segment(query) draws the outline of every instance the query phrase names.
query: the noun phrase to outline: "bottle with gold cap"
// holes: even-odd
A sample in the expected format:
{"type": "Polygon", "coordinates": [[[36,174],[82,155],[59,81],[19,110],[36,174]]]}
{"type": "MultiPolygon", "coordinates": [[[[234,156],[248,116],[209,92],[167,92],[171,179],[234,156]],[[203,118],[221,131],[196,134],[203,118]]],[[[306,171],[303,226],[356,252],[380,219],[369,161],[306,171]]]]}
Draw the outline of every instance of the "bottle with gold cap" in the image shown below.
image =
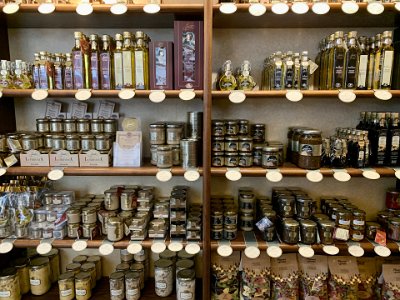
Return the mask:
{"type": "Polygon", "coordinates": [[[82,49],[82,45],[81,43],[84,39],[84,35],[80,32],[74,32],[75,44],[71,51],[72,55],[73,67],[73,72],[74,88],[77,89],[81,89],[85,88],[85,83],[86,71],[84,59],[84,55],[82,49]]]}
{"type": "Polygon", "coordinates": [[[345,60],[345,69],[344,88],[349,89],[355,89],[357,85],[358,69],[360,53],[360,50],[358,46],[357,37],[357,31],[352,31],[348,33],[347,48],[345,60]]]}
{"type": "Polygon", "coordinates": [[[115,37],[115,45],[113,65],[114,75],[115,85],[115,89],[121,89],[123,86],[123,63],[122,48],[122,44],[123,38],[121,34],[116,34],[115,37]]]}
{"type": "Polygon", "coordinates": [[[391,89],[392,76],[394,56],[394,49],[392,43],[392,31],[384,31],[382,37],[382,44],[379,50],[379,54],[380,58],[379,63],[380,75],[378,88],[383,89],[391,89]]]}
{"type": "Polygon", "coordinates": [[[373,77],[372,82],[372,89],[378,89],[380,84],[381,69],[379,68],[381,67],[380,62],[381,58],[381,54],[380,50],[382,45],[382,35],[378,33],[375,37],[375,41],[374,58],[373,77]]]}
{"type": "Polygon", "coordinates": [[[68,90],[72,90],[74,88],[73,73],[72,58],[71,53],[67,53],[65,54],[64,73],[64,89],[68,90]]]}
{"type": "Polygon", "coordinates": [[[102,42],[103,42],[101,51],[100,52],[100,75],[101,89],[108,90],[113,89],[113,72],[112,68],[113,64],[113,58],[111,48],[111,39],[109,35],[103,35],[102,38],[102,42]]]}
{"type": "Polygon", "coordinates": [[[344,43],[344,35],[343,31],[337,31],[334,36],[335,38],[334,44],[330,51],[329,55],[328,74],[328,80],[331,73],[331,81],[328,81],[328,89],[339,89],[343,88],[345,73],[345,65],[346,47],[344,43]]]}
{"type": "Polygon", "coordinates": [[[322,89],[326,90],[331,88],[332,82],[332,71],[333,67],[332,67],[330,59],[331,51],[333,51],[335,38],[335,34],[330,34],[327,40],[327,42],[326,49],[324,53],[324,57],[323,74],[323,87],[322,89]]]}
{"type": "Polygon", "coordinates": [[[123,32],[123,43],[122,52],[123,74],[123,87],[126,88],[134,88],[135,86],[135,56],[134,49],[132,46],[132,34],[129,32],[123,32]]]}
{"type": "Polygon", "coordinates": [[[135,33],[136,43],[134,50],[135,60],[135,88],[141,90],[145,90],[149,89],[149,71],[148,50],[145,44],[145,37],[143,31],[138,31],[135,33]]]}
{"type": "Polygon", "coordinates": [[[96,34],[91,34],[90,37],[90,54],[91,59],[90,63],[91,83],[91,88],[96,90],[100,89],[99,70],[99,56],[98,39],[98,35],[96,34]]]}
{"type": "Polygon", "coordinates": [[[63,70],[62,55],[59,53],[55,53],[54,72],[54,88],[58,90],[62,90],[63,88],[63,82],[64,84],[63,75],[64,71],[63,70]]]}
{"type": "Polygon", "coordinates": [[[39,53],[34,53],[34,62],[32,68],[32,72],[34,88],[37,89],[41,88],[40,87],[39,78],[39,62],[40,58],[39,53]]]}

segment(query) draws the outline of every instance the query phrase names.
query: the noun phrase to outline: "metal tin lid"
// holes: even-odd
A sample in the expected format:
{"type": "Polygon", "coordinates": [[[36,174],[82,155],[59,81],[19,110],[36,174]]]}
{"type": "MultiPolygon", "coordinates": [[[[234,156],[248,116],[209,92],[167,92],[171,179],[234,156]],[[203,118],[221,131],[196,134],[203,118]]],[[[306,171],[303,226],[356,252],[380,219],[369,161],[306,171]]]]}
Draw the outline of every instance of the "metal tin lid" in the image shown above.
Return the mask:
{"type": "Polygon", "coordinates": [[[195,271],[192,269],[186,269],[179,271],[177,274],[177,278],[179,278],[181,280],[190,281],[188,280],[193,280],[195,277],[195,271]]]}
{"type": "Polygon", "coordinates": [[[76,134],[68,134],[70,135],[66,135],[66,139],[79,139],[80,137],[80,135],[76,134]]]}
{"type": "Polygon", "coordinates": [[[125,275],[124,276],[124,272],[121,272],[117,271],[119,272],[114,272],[110,274],[110,279],[113,280],[119,280],[124,279],[125,275]]]}
{"type": "Polygon", "coordinates": [[[236,136],[226,136],[225,139],[225,141],[237,141],[240,139],[236,136]]]}
{"type": "Polygon", "coordinates": [[[265,124],[255,123],[257,124],[253,124],[250,126],[257,128],[265,128],[265,124]]]}
{"type": "Polygon", "coordinates": [[[95,264],[91,262],[87,262],[81,265],[81,270],[84,271],[90,271],[96,268],[95,264]]]}
{"type": "MultiPolygon", "coordinates": [[[[82,213],[96,213],[96,209],[93,207],[86,207],[82,208],[82,213]]],[[[96,206],[98,205],[102,205],[99,203],[92,203],[95,204],[96,206]]]]}
{"type": "Polygon", "coordinates": [[[65,135],[61,134],[54,134],[50,136],[53,138],[51,139],[64,139],[65,137],[65,135]]]}
{"type": "Polygon", "coordinates": [[[221,136],[214,136],[213,139],[213,141],[224,141],[225,139],[225,137],[221,136]]]}
{"type": "Polygon", "coordinates": [[[163,146],[158,146],[157,149],[157,151],[171,151],[171,147],[166,145],[161,145],[163,146]]]}
{"type": "Polygon", "coordinates": [[[154,266],[157,268],[168,268],[172,266],[173,264],[174,263],[170,260],[166,259],[160,259],[158,260],[154,263],[154,266]]]}
{"type": "Polygon", "coordinates": [[[88,119],[77,119],[77,122],[80,123],[88,123],[91,121],[88,119]]]}
{"type": "Polygon", "coordinates": [[[128,280],[140,280],[140,274],[132,271],[128,271],[130,272],[126,272],[125,275],[125,279],[128,280]]]}
{"type": "Polygon", "coordinates": [[[30,265],[32,269],[36,269],[46,265],[47,264],[49,264],[49,258],[45,257],[39,257],[32,260],[31,259],[30,265]]]}
{"type": "Polygon", "coordinates": [[[319,220],[318,223],[322,228],[329,228],[327,227],[334,228],[335,226],[335,222],[328,219],[324,220],[319,220]]]}
{"type": "Polygon", "coordinates": [[[51,122],[62,122],[63,120],[64,119],[56,118],[52,118],[48,120],[51,122]]]}
{"type": "Polygon", "coordinates": [[[292,219],[288,219],[284,220],[283,224],[285,228],[291,230],[295,230],[299,227],[299,223],[296,220],[292,219]]]}
{"type": "Polygon", "coordinates": [[[90,122],[93,123],[104,123],[104,120],[102,119],[91,119],[90,122]]]}
{"type": "Polygon", "coordinates": [[[47,253],[42,255],[43,257],[47,257],[50,258],[50,259],[59,254],[59,250],[55,248],[51,249],[53,250],[49,250],[51,251],[47,253]]]}
{"type": "Polygon", "coordinates": [[[111,217],[109,218],[107,223],[110,225],[113,225],[122,224],[122,222],[120,218],[118,217],[111,217]]]}
{"type": "Polygon", "coordinates": [[[151,128],[165,128],[165,123],[153,123],[148,126],[151,128]]]}
{"type": "Polygon", "coordinates": [[[36,122],[39,123],[45,123],[49,122],[49,119],[44,118],[42,119],[36,119],[36,122]]]}
{"type": "Polygon", "coordinates": [[[133,263],[132,265],[131,263],[130,270],[135,271],[143,271],[144,269],[144,265],[141,263],[133,263]]]}
{"type": "Polygon", "coordinates": [[[86,262],[88,258],[88,256],[84,255],[79,255],[75,257],[74,257],[72,261],[74,262],[72,263],[77,263],[82,264],[86,262]]]}
{"type": "Polygon", "coordinates": [[[279,152],[279,147],[271,146],[266,146],[261,149],[265,152],[279,152]]]}
{"type": "Polygon", "coordinates": [[[130,269],[130,265],[128,263],[124,262],[122,263],[121,263],[116,266],[116,270],[119,271],[126,271],[130,269]]]}
{"type": "Polygon", "coordinates": [[[63,122],[66,123],[76,123],[76,119],[64,119],[63,122]]]}
{"type": "Polygon", "coordinates": [[[28,258],[25,257],[21,257],[16,259],[13,261],[13,266],[17,268],[25,267],[27,266],[29,262],[28,258]]]}
{"type": "Polygon", "coordinates": [[[74,279],[75,275],[75,273],[73,272],[66,272],[60,275],[58,280],[60,281],[74,279]]]}
{"type": "Polygon", "coordinates": [[[190,269],[194,267],[194,261],[189,259],[183,259],[178,261],[177,260],[176,267],[176,268],[183,269],[190,269]]]}
{"type": "Polygon", "coordinates": [[[321,135],[321,131],[320,130],[310,129],[306,129],[302,131],[302,135],[321,135]]]}
{"type": "Polygon", "coordinates": [[[166,127],[169,128],[182,128],[183,126],[183,124],[178,122],[170,122],[166,124],[166,127]]]}
{"type": "Polygon", "coordinates": [[[114,123],[117,121],[114,119],[104,119],[104,121],[103,119],[104,123],[114,123]]]}
{"type": "Polygon", "coordinates": [[[223,120],[212,120],[212,125],[225,125],[225,121],[223,120]]]}
{"type": "Polygon", "coordinates": [[[176,252],[172,251],[168,249],[165,250],[159,254],[160,259],[167,259],[172,260],[176,258],[176,252]]]}
{"type": "Polygon", "coordinates": [[[1,279],[5,279],[7,277],[13,277],[17,275],[17,269],[14,267],[10,267],[3,269],[0,273],[0,277],[1,279]]]}
{"type": "Polygon", "coordinates": [[[224,156],[225,153],[223,152],[213,152],[213,154],[211,155],[216,156],[224,156]]]}
{"type": "Polygon", "coordinates": [[[366,214],[366,212],[360,209],[354,209],[352,212],[353,215],[356,216],[365,216],[366,214]]]}
{"type": "Polygon", "coordinates": [[[315,228],[317,225],[317,223],[313,221],[309,220],[301,220],[300,223],[302,227],[307,228],[315,228]]]}
{"type": "Polygon", "coordinates": [[[86,280],[91,278],[91,274],[88,272],[81,272],[75,275],[75,280],[77,281],[81,281],[86,280]]]}
{"type": "Polygon", "coordinates": [[[194,254],[190,254],[185,250],[183,249],[179,251],[177,255],[178,257],[179,258],[184,260],[185,259],[192,259],[196,256],[194,254]]]}

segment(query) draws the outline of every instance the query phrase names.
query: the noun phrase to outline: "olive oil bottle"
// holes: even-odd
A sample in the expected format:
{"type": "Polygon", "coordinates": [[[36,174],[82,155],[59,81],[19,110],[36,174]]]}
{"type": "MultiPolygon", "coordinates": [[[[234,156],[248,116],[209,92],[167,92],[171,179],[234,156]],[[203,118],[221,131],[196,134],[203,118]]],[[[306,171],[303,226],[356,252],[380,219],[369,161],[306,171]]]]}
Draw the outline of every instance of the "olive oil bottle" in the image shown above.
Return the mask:
{"type": "Polygon", "coordinates": [[[301,73],[301,66],[300,55],[299,53],[295,53],[294,56],[294,89],[300,89],[301,73]]]}
{"type": "Polygon", "coordinates": [[[113,57],[111,49],[111,39],[109,35],[103,35],[102,38],[102,43],[103,41],[102,47],[100,53],[100,77],[101,89],[105,90],[109,90],[114,88],[113,83],[113,57]]]}
{"type": "Polygon", "coordinates": [[[232,73],[232,65],[230,60],[228,60],[224,63],[223,67],[223,71],[220,77],[218,82],[218,86],[219,90],[224,91],[235,90],[236,86],[237,88],[237,83],[235,77],[232,73]]]}
{"type": "Polygon", "coordinates": [[[392,43],[392,31],[384,31],[382,37],[382,44],[378,52],[380,57],[379,64],[380,75],[378,89],[390,89],[391,87],[392,75],[393,69],[394,53],[394,49],[392,43]]]}
{"type": "Polygon", "coordinates": [[[91,59],[90,63],[91,83],[91,88],[95,90],[100,89],[99,70],[99,54],[98,39],[98,35],[96,34],[91,34],[90,37],[90,53],[91,59]]]}
{"type": "Polygon", "coordinates": [[[366,90],[367,88],[368,80],[367,82],[368,68],[368,57],[367,42],[367,38],[364,36],[360,36],[359,39],[359,44],[360,52],[358,68],[357,83],[357,89],[360,90],[366,90]]]}
{"type": "Polygon", "coordinates": [[[381,59],[381,52],[380,50],[382,46],[382,35],[378,33],[375,37],[375,42],[374,59],[373,78],[372,84],[372,88],[374,89],[378,89],[380,85],[381,69],[380,61],[381,59]]]}
{"type": "Polygon", "coordinates": [[[15,63],[15,68],[14,73],[13,84],[14,88],[19,89],[29,89],[31,86],[30,80],[29,78],[23,71],[22,61],[20,60],[16,60],[15,63]]]}
{"type": "Polygon", "coordinates": [[[330,49],[329,54],[328,77],[328,89],[342,89],[344,84],[345,68],[346,47],[343,39],[345,37],[342,31],[336,31],[335,34],[335,39],[333,47],[330,49]],[[329,79],[329,74],[331,74],[331,82],[329,79]]]}
{"type": "Polygon", "coordinates": [[[134,49],[132,45],[132,34],[129,32],[123,32],[123,42],[122,53],[123,75],[123,88],[135,88],[135,58],[134,49]]]}
{"type": "Polygon", "coordinates": [[[359,64],[360,50],[358,46],[357,37],[357,31],[352,31],[348,33],[348,38],[346,55],[345,60],[345,71],[344,88],[349,89],[355,89],[357,85],[358,71],[359,64]]]}
{"type": "Polygon", "coordinates": [[[371,37],[369,40],[369,51],[368,66],[367,85],[367,89],[369,90],[373,88],[374,71],[375,57],[375,37],[371,37]]]}
{"type": "Polygon", "coordinates": [[[397,112],[392,112],[391,114],[390,112],[390,117],[389,128],[387,138],[387,143],[386,150],[387,148],[386,159],[386,164],[389,165],[394,166],[398,166],[400,163],[399,159],[400,139],[399,115],[399,113],[397,112]]]}
{"type": "Polygon", "coordinates": [[[115,43],[114,58],[113,63],[114,61],[114,65],[113,69],[114,71],[115,89],[121,89],[123,86],[123,61],[122,48],[122,44],[123,38],[121,34],[116,34],[115,37],[115,43]]]}
{"type": "Polygon", "coordinates": [[[136,44],[134,48],[135,68],[135,88],[141,90],[149,90],[149,69],[148,50],[145,44],[144,35],[143,31],[137,31],[135,34],[136,44]]]}
{"type": "Polygon", "coordinates": [[[330,58],[331,51],[333,51],[334,44],[335,38],[335,34],[331,34],[328,38],[326,48],[323,55],[323,69],[321,70],[323,74],[322,81],[322,89],[324,90],[331,89],[332,81],[333,65],[329,64],[331,63],[330,58]]]}
{"type": "Polygon", "coordinates": [[[238,90],[241,90],[250,91],[254,88],[256,84],[253,78],[250,74],[251,68],[250,62],[246,60],[245,60],[241,66],[240,73],[237,78],[238,90]]]}

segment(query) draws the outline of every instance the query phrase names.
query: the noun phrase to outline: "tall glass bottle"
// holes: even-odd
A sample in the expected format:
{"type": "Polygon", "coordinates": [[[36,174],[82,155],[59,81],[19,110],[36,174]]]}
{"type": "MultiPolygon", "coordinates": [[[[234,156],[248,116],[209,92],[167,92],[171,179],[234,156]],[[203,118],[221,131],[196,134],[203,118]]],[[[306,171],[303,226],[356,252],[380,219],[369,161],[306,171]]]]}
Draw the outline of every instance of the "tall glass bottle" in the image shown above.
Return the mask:
{"type": "Polygon", "coordinates": [[[387,139],[387,144],[386,149],[387,147],[386,164],[389,165],[394,166],[398,166],[400,163],[399,158],[400,138],[399,115],[399,113],[397,112],[392,112],[390,115],[390,121],[387,139]]]}
{"type": "Polygon", "coordinates": [[[232,67],[231,62],[232,61],[228,60],[224,63],[223,67],[223,71],[220,78],[218,82],[218,86],[219,90],[224,91],[234,90],[236,88],[237,84],[235,77],[232,73],[232,67]]]}
{"type": "Polygon", "coordinates": [[[294,89],[300,89],[301,75],[301,67],[300,54],[296,52],[294,55],[294,85],[293,83],[294,89]]]}
{"type": "Polygon", "coordinates": [[[122,88],[124,84],[123,79],[123,63],[122,48],[122,44],[123,38],[121,34],[116,34],[115,37],[115,44],[114,57],[113,64],[114,62],[113,69],[114,71],[115,89],[120,89],[122,88]]]}
{"type": "Polygon", "coordinates": [[[48,63],[47,52],[43,51],[40,51],[39,53],[40,57],[39,64],[39,83],[40,89],[50,89],[47,68],[48,63]]]}
{"type": "Polygon", "coordinates": [[[310,68],[310,66],[308,56],[308,51],[303,51],[301,56],[300,73],[300,88],[303,90],[308,90],[309,88],[310,68]]]}
{"type": "Polygon", "coordinates": [[[357,37],[357,31],[352,31],[348,33],[348,38],[346,55],[345,60],[345,75],[344,88],[349,89],[355,89],[357,85],[358,72],[359,62],[360,50],[358,46],[357,37]]]}
{"type": "Polygon", "coordinates": [[[318,53],[316,57],[315,62],[318,66],[318,67],[314,73],[314,85],[315,89],[319,89],[320,85],[321,65],[322,61],[321,58],[323,46],[323,41],[320,41],[318,51],[318,53]]]}
{"type": "Polygon", "coordinates": [[[250,91],[254,88],[256,84],[253,78],[250,74],[251,68],[250,62],[246,60],[242,63],[240,74],[238,75],[237,80],[238,90],[241,90],[250,91]]]}
{"type": "Polygon", "coordinates": [[[372,88],[374,89],[378,89],[380,85],[381,69],[380,61],[381,59],[381,52],[380,50],[382,46],[382,35],[378,33],[375,37],[374,62],[373,75],[372,88]]]}
{"type": "Polygon", "coordinates": [[[135,86],[135,56],[134,49],[132,45],[132,34],[129,32],[123,32],[123,39],[124,37],[123,44],[122,52],[123,72],[123,87],[126,88],[134,88],[135,86]]]}
{"type": "Polygon", "coordinates": [[[373,158],[373,163],[376,165],[380,166],[384,165],[385,161],[386,147],[387,141],[388,127],[387,123],[386,114],[385,112],[380,112],[377,114],[378,122],[379,122],[376,127],[374,131],[373,153],[372,152],[373,158]]]}
{"type": "Polygon", "coordinates": [[[64,73],[64,89],[69,90],[70,90],[74,89],[73,70],[72,61],[72,57],[71,53],[67,53],[65,54],[64,73]]]}
{"type": "Polygon", "coordinates": [[[322,85],[323,85],[322,89],[327,90],[327,89],[331,89],[332,82],[333,64],[332,66],[333,60],[331,63],[330,59],[331,51],[333,51],[334,44],[335,38],[335,34],[331,34],[328,38],[326,48],[324,52],[323,59],[324,63],[323,64],[323,68],[322,73],[323,71],[322,85]]]}
{"type": "Polygon", "coordinates": [[[100,75],[101,89],[108,90],[113,89],[113,58],[111,48],[111,39],[109,35],[103,35],[102,38],[102,42],[103,42],[101,51],[100,52],[100,75]]]}
{"type": "Polygon", "coordinates": [[[364,35],[359,37],[359,42],[360,52],[358,68],[357,83],[357,89],[360,90],[366,90],[368,82],[367,83],[368,67],[368,56],[367,43],[367,39],[364,35]]]}
{"type": "Polygon", "coordinates": [[[277,51],[273,60],[273,67],[272,65],[273,71],[273,85],[272,85],[274,90],[281,90],[283,87],[283,67],[282,56],[282,52],[278,51],[278,53],[277,51]]]}
{"type": "Polygon", "coordinates": [[[40,62],[39,64],[40,58],[39,53],[34,53],[34,62],[32,68],[33,84],[35,89],[39,89],[40,87],[39,72],[39,68],[40,62]]]}
{"type": "Polygon", "coordinates": [[[90,37],[90,51],[91,59],[90,63],[91,77],[91,88],[96,90],[100,89],[99,68],[99,54],[98,39],[98,35],[96,34],[91,34],[90,37]]]}
{"type": "Polygon", "coordinates": [[[63,77],[64,73],[62,59],[62,55],[59,53],[55,53],[54,72],[54,88],[58,90],[62,90],[63,88],[64,79],[63,77]]]}
{"type": "Polygon", "coordinates": [[[19,89],[28,89],[32,86],[31,85],[29,77],[24,74],[22,68],[22,61],[20,60],[15,60],[15,67],[13,83],[14,88],[19,89]]]}
{"type": "Polygon", "coordinates": [[[331,73],[331,81],[328,81],[329,86],[327,87],[330,89],[339,89],[343,88],[345,73],[345,65],[346,47],[343,39],[344,35],[342,31],[336,31],[335,34],[335,39],[333,47],[330,50],[329,56],[328,73],[328,80],[331,73]]]}
{"type": "Polygon", "coordinates": [[[368,91],[369,90],[373,88],[374,71],[375,57],[375,37],[370,37],[369,40],[369,47],[368,54],[369,52],[368,65],[367,85],[367,87],[368,91]]]}
{"type": "Polygon", "coordinates": [[[284,88],[287,89],[293,89],[294,85],[294,68],[293,53],[290,51],[288,51],[284,60],[284,88]]]}
{"type": "Polygon", "coordinates": [[[392,74],[393,68],[394,52],[394,48],[392,44],[392,31],[384,31],[382,37],[382,44],[379,50],[379,57],[380,55],[379,65],[380,75],[378,89],[391,89],[392,74]]]}
{"type": "Polygon", "coordinates": [[[71,51],[72,55],[73,65],[73,73],[74,89],[81,89],[85,88],[85,83],[86,73],[85,62],[82,44],[81,43],[85,40],[84,35],[80,32],[74,32],[75,44],[71,51]]]}
{"type": "Polygon", "coordinates": [[[135,88],[141,90],[149,90],[149,69],[148,50],[144,41],[145,36],[142,31],[135,32],[136,44],[134,48],[135,66],[135,88]]]}

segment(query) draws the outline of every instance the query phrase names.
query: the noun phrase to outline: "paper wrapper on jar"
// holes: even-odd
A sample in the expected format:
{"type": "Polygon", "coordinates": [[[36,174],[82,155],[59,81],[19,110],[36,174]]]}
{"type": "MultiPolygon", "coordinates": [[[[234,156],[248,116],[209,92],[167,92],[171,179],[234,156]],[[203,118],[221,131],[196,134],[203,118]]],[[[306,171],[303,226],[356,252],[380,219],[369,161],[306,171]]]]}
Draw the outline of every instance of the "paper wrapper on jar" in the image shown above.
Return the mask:
{"type": "Polygon", "coordinates": [[[213,253],[211,259],[211,299],[214,300],[230,299],[231,300],[239,300],[239,287],[240,279],[239,275],[240,253],[239,251],[235,251],[228,257],[220,257],[217,253],[213,253]]]}
{"type": "Polygon", "coordinates": [[[300,299],[327,300],[328,300],[328,265],[327,256],[316,255],[311,258],[307,258],[297,255],[299,267],[300,275],[300,299]]]}
{"type": "Polygon", "coordinates": [[[342,300],[358,300],[358,284],[360,283],[360,279],[358,267],[356,257],[338,256],[336,257],[328,257],[328,263],[330,274],[328,285],[329,299],[342,300]]]}
{"type": "Polygon", "coordinates": [[[400,264],[385,264],[382,266],[383,274],[383,281],[384,279],[382,290],[382,295],[381,299],[384,300],[400,299],[400,264]]]}
{"type": "Polygon", "coordinates": [[[357,259],[360,276],[361,281],[358,286],[358,296],[360,300],[375,300],[375,293],[378,277],[377,279],[376,259],[373,257],[361,257],[357,259]]]}
{"type": "Polygon", "coordinates": [[[261,252],[259,257],[254,259],[249,259],[246,255],[242,255],[242,273],[241,277],[240,300],[247,300],[270,299],[270,259],[266,252],[261,252]]]}
{"type": "Polygon", "coordinates": [[[289,300],[295,300],[299,299],[299,276],[298,269],[297,258],[296,254],[285,254],[278,258],[271,259],[271,300],[278,300],[282,299],[289,300]]]}

